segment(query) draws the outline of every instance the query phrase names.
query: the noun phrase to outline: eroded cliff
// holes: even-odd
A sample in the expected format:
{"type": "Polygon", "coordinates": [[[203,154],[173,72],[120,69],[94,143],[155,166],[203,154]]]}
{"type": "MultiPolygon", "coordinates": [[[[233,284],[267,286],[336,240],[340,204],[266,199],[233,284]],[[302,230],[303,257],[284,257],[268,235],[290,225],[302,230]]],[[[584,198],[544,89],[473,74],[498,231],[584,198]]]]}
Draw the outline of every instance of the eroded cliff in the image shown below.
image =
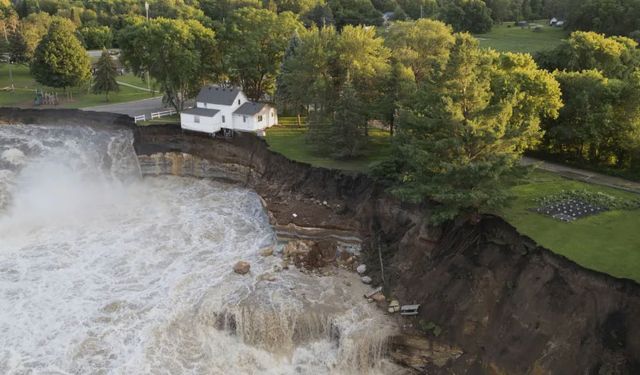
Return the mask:
{"type": "Polygon", "coordinates": [[[406,205],[387,195],[384,189],[366,176],[341,173],[294,162],[270,151],[263,140],[247,134],[228,139],[215,139],[202,134],[184,133],[178,127],[170,126],[135,128],[126,117],[70,111],[25,111],[0,109],[0,119],[29,123],[63,121],[104,123],[131,127],[135,133],[135,147],[146,173],[169,173],[230,179],[251,187],[262,196],[276,226],[307,236],[327,235],[361,241],[369,269],[373,270],[377,282],[381,282],[380,259],[381,254],[387,291],[405,303],[421,303],[419,316],[405,319],[407,335],[396,340],[396,359],[424,373],[516,374],[640,374],[640,285],[583,268],[565,258],[537,245],[500,218],[486,215],[476,224],[462,222],[433,228],[426,219],[429,205],[406,205]]]}

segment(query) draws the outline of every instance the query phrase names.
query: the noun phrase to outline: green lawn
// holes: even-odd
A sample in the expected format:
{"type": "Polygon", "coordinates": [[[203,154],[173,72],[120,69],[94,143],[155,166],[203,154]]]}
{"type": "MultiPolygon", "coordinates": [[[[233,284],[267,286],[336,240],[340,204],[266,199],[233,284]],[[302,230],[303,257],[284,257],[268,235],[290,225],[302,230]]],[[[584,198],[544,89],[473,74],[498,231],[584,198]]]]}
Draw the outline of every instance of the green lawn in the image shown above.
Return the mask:
{"type": "Polygon", "coordinates": [[[178,115],[173,115],[169,116],[163,117],[156,119],[144,121],[141,121],[136,124],[139,126],[160,125],[175,124],[180,124],[180,116],[178,115]]]}
{"type": "MultiPolygon", "coordinates": [[[[13,65],[13,79],[15,90],[12,92],[7,89],[10,87],[9,70],[9,64],[0,64],[0,106],[8,106],[33,107],[33,103],[36,88],[42,89],[42,85],[38,84],[29,73],[29,68],[24,65],[13,65]]],[[[151,97],[153,96],[148,92],[124,86],[120,86],[120,92],[110,94],[110,101],[107,102],[104,95],[89,94],[87,88],[72,88],[73,100],[68,101],[62,93],[62,90],[58,90],[61,102],[58,107],[65,108],[78,108],[144,99],[151,97]]],[[[139,80],[139,78],[129,75],[119,76],[118,80],[128,81],[139,80]]],[[[45,88],[46,91],[52,92],[53,90],[49,88],[45,88]]]]}
{"type": "Polygon", "coordinates": [[[518,52],[533,53],[554,48],[564,39],[568,38],[568,33],[561,28],[552,27],[548,26],[547,20],[541,20],[534,23],[541,26],[541,31],[533,31],[533,25],[530,29],[513,26],[513,21],[499,25],[495,25],[489,33],[476,35],[479,40],[482,47],[491,48],[503,52],[518,52]]]}
{"type": "Polygon", "coordinates": [[[277,126],[268,129],[266,135],[266,140],[272,150],[282,154],[290,159],[307,163],[321,167],[354,171],[365,172],[369,170],[369,165],[373,162],[383,159],[390,151],[389,133],[379,129],[370,129],[370,142],[365,151],[364,155],[358,159],[350,160],[335,160],[325,156],[321,156],[314,153],[312,147],[305,140],[306,127],[292,126],[277,126]]]}
{"type": "MultiPolygon", "coordinates": [[[[522,233],[530,237],[541,245],[569,258],[583,266],[619,277],[623,277],[640,281],[640,210],[624,211],[620,210],[610,211],[568,223],[563,222],[529,211],[537,205],[534,199],[565,190],[586,189],[597,192],[602,192],[627,199],[637,199],[639,195],[597,185],[566,179],[548,172],[536,171],[523,183],[511,189],[515,197],[510,206],[497,213],[513,225],[522,233]]],[[[266,139],[271,149],[291,159],[309,163],[316,166],[354,171],[367,172],[369,164],[386,156],[390,151],[388,133],[377,129],[373,131],[372,143],[362,159],[350,161],[341,161],[316,155],[305,141],[304,137],[306,129],[293,126],[279,126],[267,130],[266,139]]]]}
{"type": "Polygon", "coordinates": [[[623,277],[640,281],[640,210],[624,211],[619,210],[606,212],[593,216],[566,223],[529,211],[529,209],[536,206],[535,199],[563,190],[584,189],[603,192],[623,198],[637,199],[638,195],[596,185],[565,179],[549,172],[535,171],[526,183],[512,188],[516,198],[508,208],[502,210],[498,213],[512,224],[522,233],[530,237],[543,246],[563,255],[584,266],[619,277],[623,277]]]}

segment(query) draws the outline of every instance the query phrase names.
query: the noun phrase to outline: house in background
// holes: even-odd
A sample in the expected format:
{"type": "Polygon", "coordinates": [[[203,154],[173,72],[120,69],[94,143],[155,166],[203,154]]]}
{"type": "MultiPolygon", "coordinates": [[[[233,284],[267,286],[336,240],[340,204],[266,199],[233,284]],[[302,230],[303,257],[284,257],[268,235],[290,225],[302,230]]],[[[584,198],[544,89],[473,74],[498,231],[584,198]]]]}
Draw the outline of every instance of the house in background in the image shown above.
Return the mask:
{"type": "Polygon", "coordinates": [[[250,101],[239,88],[212,85],[203,87],[196,98],[196,107],[182,111],[181,116],[181,129],[214,134],[222,130],[229,130],[253,132],[263,135],[265,129],[278,123],[277,111],[274,107],[266,103],[250,101]]]}

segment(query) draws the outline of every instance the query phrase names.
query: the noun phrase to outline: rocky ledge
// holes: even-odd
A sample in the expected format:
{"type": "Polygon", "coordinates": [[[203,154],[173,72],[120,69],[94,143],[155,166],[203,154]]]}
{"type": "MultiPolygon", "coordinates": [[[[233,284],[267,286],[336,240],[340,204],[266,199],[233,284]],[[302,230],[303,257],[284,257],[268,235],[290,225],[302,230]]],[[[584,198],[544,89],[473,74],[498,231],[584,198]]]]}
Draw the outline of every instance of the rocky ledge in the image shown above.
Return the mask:
{"type": "Polygon", "coordinates": [[[201,134],[183,133],[178,126],[133,127],[130,119],[119,116],[85,113],[0,109],[0,120],[12,122],[96,122],[131,127],[135,134],[135,147],[146,173],[165,173],[229,179],[253,188],[263,199],[274,225],[281,234],[302,238],[331,238],[359,243],[373,283],[385,286],[384,292],[405,304],[421,304],[419,315],[403,318],[404,334],[392,340],[391,356],[397,361],[422,373],[500,374],[640,374],[640,285],[631,280],[619,279],[584,268],[565,258],[539,246],[497,216],[484,215],[476,222],[453,222],[441,227],[432,227],[426,219],[430,205],[409,205],[398,201],[386,193],[384,188],[364,175],[341,173],[291,161],[271,151],[262,139],[245,134],[229,139],[215,139],[201,134]]]}

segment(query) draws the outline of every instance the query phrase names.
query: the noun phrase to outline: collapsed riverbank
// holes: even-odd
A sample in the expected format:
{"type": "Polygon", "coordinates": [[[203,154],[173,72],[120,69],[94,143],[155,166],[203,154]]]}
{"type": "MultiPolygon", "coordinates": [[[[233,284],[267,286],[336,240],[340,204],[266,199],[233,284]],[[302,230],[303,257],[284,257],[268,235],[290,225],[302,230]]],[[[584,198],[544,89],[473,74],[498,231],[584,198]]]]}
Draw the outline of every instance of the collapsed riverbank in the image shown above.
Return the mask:
{"type": "Polygon", "coordinates": [[[137,127],[125,116],[68,110],[48,111],[1,109],[0,119],[7,122],[85,124],[131,128],[135,137],[134,145],[144,172],[227,179],[254,189],[262,198],[275,228],[283,234],[313,238],[329,236],[337,239],[359,241],[375,283],[381,283],[380,254],[382,258],[387,294],[405,303],[420,303],[419,316],[405,319],[406,333],[393,341],[391,357],[422,372],[489,373],[501,374],[556,373],[630,374],[640,372],[640,321],[640,286],[633,281],[619,279],[580,267],[571,261],[537,245],[499,217],[483,215],[478,223],[453,223],[440,227],[432,227],[426,218],[430,205],[409,205],[398,201],[367,176],[341,173],[294,162],[270,151],[263,140],[246,134],[229,139],[215,139],[201,134],[185,133],[173,126],[137,127]]]}

